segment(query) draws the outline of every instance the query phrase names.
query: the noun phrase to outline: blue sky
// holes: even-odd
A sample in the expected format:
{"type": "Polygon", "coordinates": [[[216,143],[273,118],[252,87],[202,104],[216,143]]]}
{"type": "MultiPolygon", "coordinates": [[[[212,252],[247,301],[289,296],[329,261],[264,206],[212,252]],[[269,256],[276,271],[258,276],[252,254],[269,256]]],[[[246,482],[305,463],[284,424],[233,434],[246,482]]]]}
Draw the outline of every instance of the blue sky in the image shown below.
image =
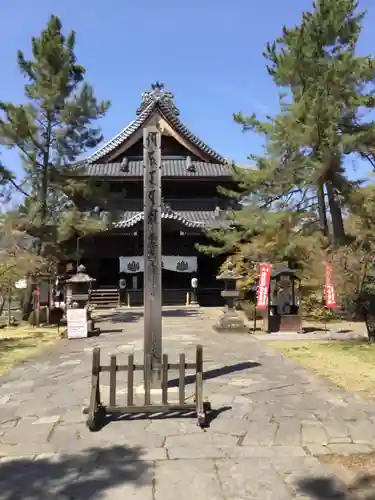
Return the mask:
{"type": "MultiPolygon", "coordinates": [[[[18,102],[23,100],[23,81],[16,64],[16,51],[21,48],[27,55],[30,50],[30,40],[33,35],[38,35],[52,13],[60,16],[66,30],[76,29],[78,62],[86,67],[88,81],[95,86],[98,97],[111,100],[112,106],[101,123],[105,139],[109,139],[133,119],[143,91],[148,90],[152,82],[160,79],[175,95],[175,101],[181,112],[181,117],[188,127],[219,152],[240,162],[245,162],[248,154],[261,152],[261,139],[249,133],[243,134],[240,127],[232,121],[233,111],[264,113],[272,113],[278,110],[277,90],[267,73],[262,55],[266,42],[274,40],[280,33],[283,24],[290,26],[299,22],[301,11],[311,7],[311,0],[265,0],[256,2],[248,0],[191,0],[187,2],[172,0],[112,0],[105,2],[66,0],[59,2],[48,0],[3,0],[0,21],[1,71],[0,100],[18,102]]],[[[374,45],[375,7],[374,0],[360,0],[360,8],[369,10],[359,48],[361,53],[371,53],[374,45]]],[[[353,171],[357,166],[364,173],[370,170],[368,166],[349,163],[350,176],[357,176],[353,171]]],[[[12,162],[19,170],[17,156],[5,152],[2,159],[12,162]]]]}

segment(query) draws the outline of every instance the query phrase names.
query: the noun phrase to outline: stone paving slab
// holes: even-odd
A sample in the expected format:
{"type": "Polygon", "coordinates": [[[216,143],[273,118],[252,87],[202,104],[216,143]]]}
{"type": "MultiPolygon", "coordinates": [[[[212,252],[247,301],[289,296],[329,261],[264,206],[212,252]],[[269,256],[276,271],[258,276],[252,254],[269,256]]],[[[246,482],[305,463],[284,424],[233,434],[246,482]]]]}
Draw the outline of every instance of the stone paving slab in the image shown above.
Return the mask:
{"type": "MultiPolygon", "coordinates": [[[[0,378],[0,499],[113,499],[121,498],[148,499],[258,499],[326,498],[312,493],[312,487],[324,478],[330,478],[330,487],[338,496],[345,486],[335,480],[333,471],[319,462],[317,456],[335,453],[346,455],[375,451],[375,405],[317,378],[293,362],[272,351],[262,342],[249,335],[219,335],[211,332],[212,319],[198,313],[175,316],[170,310],[164,321],[164,348],[172,361],[183,350],[188,358],[194,359],[196,342],[204,346],[205,374],[204,392],[217,414],[205,432],[198,428],[195,419],[136,419],[110,422],[98,433],[89,433],[81,409],[88,403],[92,347],[101,347],[103,361],[111,354],[117,354],[120,362],[131,351],[137,360],[142,361],[142,320],[130,320],[129,313],[114,311],[101,325],[104,332],[100,337],[81,340],[62,341],[54,348],[14,368],[7,377],[0,378]]],[[[126,392],[119,381],[117,397],[125,400],[126,392]]],[[[108,398],[108,381],[103,377],[103,399],[108,398]]],[[[342,499],[356,498],[346,491],[342,499]]],[[[187,384],[187,392],[193,393],[194,385],[187,384]]]]}

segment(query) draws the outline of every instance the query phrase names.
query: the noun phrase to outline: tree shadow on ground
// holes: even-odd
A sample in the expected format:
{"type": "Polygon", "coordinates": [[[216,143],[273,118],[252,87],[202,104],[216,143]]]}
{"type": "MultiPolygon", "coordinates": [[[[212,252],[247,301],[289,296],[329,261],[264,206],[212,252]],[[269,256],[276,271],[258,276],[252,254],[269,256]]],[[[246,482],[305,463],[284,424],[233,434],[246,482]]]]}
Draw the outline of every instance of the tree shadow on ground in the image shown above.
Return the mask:
{"type": "MultiPolygon", "coordinates": [[[[242,362],[213,369],[207,370],[203,372],[203,380],[208,380],[231,374],[235,372],[242,371],[249,369],[254,368],[261,366],[261,364],[257,362],[253,362],[245,361],[247,362],[242,362]]],[[[196,383],[196,374],[192,374],[185,377],[185,385],[196,383]]],[[[176,378],[168,381],[168,387],[179,387],[179,380],[180,379],[176,378]]]]}
{"type": "MultiPolygon", "coordinates": [[[[319,326],[313,327],[315,326],[303,327],[303,333],[305,334],[312,333],[325,332],[329,333],[330,331],[330,326],[328,322],[326,328],[319,326]]],[[[339,329],[341,330],[337,330],[337,334],[344,334],[353,333],[355,332],[351,329],[339,329]]]]}
{"type": "Polygon", "coordinates": [[[108,321],[112,323],[135,323],[139,321],[143,316],[143,312],[132,312],[121,312],[109,313],[104,315],[100,315],[95,318],[95,323],[99,323],[108,321]]]}
{"type": "Polygon", "coordinates": [[[171,309],[167,309],[162,311],[162,316],[165,317],[196,317],[201,315],[200,311],[197,309],[191,309],[180,307],[182,308],[171,309]]]}
{"type": "Polygon", "coordinates": [[[298,488],[301,493],[308,495],[311,499],[320,500],[375,500],[375,475],[362,475],[349,484],[346,484],[335,477],[325,477],[305,478],[298,482],[298,488]]]}
{"type": "Polygon", "coordinates": [[[100,332],[101,336],[103,334],[118,333],[123,332],[124,328],[120,326],[116,328],[100,328],[100,332]]]}
{"type": "Polygon", "coordinates": [[[327,332],[329,331],[329,327],[327,325],[327,328],[321,327],[316,327],[312,326],[310,327],[303,327],[302,331],[303,331],[304,334],[319,332],[327,332]]]}
{"type": "MultiPolygon", "coordinates": [[[[143,309],[138,311],[120,311],[95,316],[95,322],[99,323],[107,321],[114,323],[134,323],[140,321],[142,317],[143,319],[144,313],[143,309]]],[[[162,317],[196,317],[200,316],[199,310],[195,309],[190,309],[181,307],[181,308],[162,310],[162,317]]]]}
{"type": "MultiPolygon", "coordinates": [[[[39,500],[57,498],[88,500],[99,500],[107,498],[111,488],[118,488],[122,485],[132,484],[135,489],[143,486],[152,484],[152,473],[148,464],[141,459],[141,449],[117,446],[109,448],[91,448],[75,455],[68,455],[54,456],[33,460],[25,458],[18,458],[0,463],[0,496],[5,499],[20,500],[24,498],[30,500],[39,500]]],[[[125,490],[123,498],[132,497],[132,492],[125,490]]]]}

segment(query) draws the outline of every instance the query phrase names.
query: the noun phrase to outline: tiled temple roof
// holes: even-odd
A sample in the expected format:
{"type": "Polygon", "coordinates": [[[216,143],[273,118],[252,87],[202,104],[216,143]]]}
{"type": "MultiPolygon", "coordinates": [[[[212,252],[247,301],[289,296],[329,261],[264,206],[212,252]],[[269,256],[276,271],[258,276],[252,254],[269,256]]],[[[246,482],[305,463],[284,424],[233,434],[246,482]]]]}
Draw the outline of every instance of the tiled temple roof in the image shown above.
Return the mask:
{"type": "MultiPolygon", "coordinates": [[[[193,210],[189,211],[188,210],[182,211],[174,211],[170,209],[162,209],[161,219],[175,220],[190,228],[225,227],[229,225],[229,222],[224,219],[214,211],[193,210]]],[[[122,218],[113,225],[114,228],[129,228],[144,220],[144,212],[127,211],[123,214],[122,218]]]]}
{"type": "MultiPolygon", "coordinates": [[[[233,173],[233,168],[230,164],[213,163],[209,163],[198,161],[191,161],[188,168],[187,163],[185,159],[162,159],[162,177],[232,177],[233,173]]],[[[81,175],[86,175],[92,177],[142,177],[144,169],[143,164],[143,160],[139,160],[131,161],[130,159],[126,166],[122,163],[100,163],[93,164],[89,163],[83,171],[81,175]]]]}
{"type": "Polygon", "coordinates": [[[164,90],[164,85],[158,82],[152,85],[152,91],[142,93],[142,101],[141,105],[137,111],[138,116],[118,134],[110,140],[85,160],[91,163],[96,162],[113,151],[126,141],[133,134],[142,127],[151,116],[153,112],[157,109],[181,136],[185,138],[204,153],[211,157],[213,161],[223,165],[229,161],[215,151],[194,134],[183,124],[179,118],[179,111],[175,105],[173,99],[173,94],[164,90]]]}

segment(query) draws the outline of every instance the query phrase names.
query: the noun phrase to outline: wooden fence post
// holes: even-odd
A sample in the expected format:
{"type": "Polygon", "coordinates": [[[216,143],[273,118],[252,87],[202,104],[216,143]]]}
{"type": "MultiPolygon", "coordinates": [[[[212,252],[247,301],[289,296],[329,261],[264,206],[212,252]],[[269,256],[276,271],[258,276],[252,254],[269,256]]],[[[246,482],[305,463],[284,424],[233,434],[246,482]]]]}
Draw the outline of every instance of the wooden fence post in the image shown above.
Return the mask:
{"type": "Polygon", "coordinates": [[[196,346],[196,409],[198,421],[199,425],[203,425],[206,419],[205,417],[203,401],[203,350],[201,345],[196,346]]]}

